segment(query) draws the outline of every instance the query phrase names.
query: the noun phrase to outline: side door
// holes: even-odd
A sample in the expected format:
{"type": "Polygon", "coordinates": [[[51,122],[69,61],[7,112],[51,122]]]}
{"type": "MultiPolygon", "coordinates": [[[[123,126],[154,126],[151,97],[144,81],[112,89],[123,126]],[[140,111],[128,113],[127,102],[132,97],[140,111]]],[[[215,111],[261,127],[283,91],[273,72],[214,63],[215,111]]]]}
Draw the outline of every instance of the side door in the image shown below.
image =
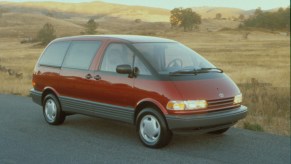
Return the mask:
{"type": "Polygon", "coordinates": [[[102,103],[109,104],[117,107],[116,110],[121,110],[117,108],[122,107],[133,109],[135,103],[133,99],[135,95],[133,85],[134,78],[130,77],[125,74],[120,74],[116,72],[116,68],[118,65],[127,64],[133,66],[133,59],[134,53],[126,44],[120,43],[110,43],[105,50],[100,62],[99,67],[96,73],[101,78],[96,83],[98,87],[95,93],[95,101],[102,103]]]}
{"type": "Polygon", "coordinates": [[[61,100],[68,102],[72,105],[75,105],[78,100],[90,100],[91,95],[93,90],[95,86],[95,81],[93,76],[94,72],[91,68],[91,64],[99,49],[101,45],[101,41],[72,41],[68,51],[65,57],[60,74],[62,79],[57,83],[61,83],[62,88],[60,88],[61,100]]]}

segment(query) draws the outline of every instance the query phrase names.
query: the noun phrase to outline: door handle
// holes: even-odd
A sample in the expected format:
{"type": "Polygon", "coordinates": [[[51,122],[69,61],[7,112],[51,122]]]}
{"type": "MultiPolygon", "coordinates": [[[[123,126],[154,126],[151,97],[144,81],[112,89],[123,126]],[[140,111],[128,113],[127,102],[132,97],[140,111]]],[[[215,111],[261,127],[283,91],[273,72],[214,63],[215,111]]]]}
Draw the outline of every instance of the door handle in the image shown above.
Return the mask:
{"type": "Polygon", "coordinates": [[[90,74],[88,74],[84,77],[87,79],[91,79],[92,77],[92,75],[90,74]]]}
{"type": "Polygon", "coordinates": [[[100,80],[101,78],[101,76],[99,75],[95,75],[94,78],[96,80],[100,80]]]}

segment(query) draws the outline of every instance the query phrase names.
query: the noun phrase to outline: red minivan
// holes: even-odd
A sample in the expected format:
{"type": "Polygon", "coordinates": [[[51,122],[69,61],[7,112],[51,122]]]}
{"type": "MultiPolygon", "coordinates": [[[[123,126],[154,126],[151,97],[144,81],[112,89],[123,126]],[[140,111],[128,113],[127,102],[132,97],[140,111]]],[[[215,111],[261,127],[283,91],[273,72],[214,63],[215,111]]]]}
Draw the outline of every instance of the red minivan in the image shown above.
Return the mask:
{"type": "Polygon", "coordinates": [[[238,87],[221,69],[217,68],[193,50],[173,40],[155,37],[128,35],[98,35],[94,36],[80,36],[60,38],[53,41],[49,44],[39,59],[34,69],[32,83],[31,95],[34,102],[42,106],[44,117],[47,123],[54,125],[62,124],[66,117],[72,114],[81,114],[122,121],[136,125],[139,138],[144,145],[153,148],[163,147],[169,143],[174,131],[188,131],[200,133],[207,133],[220,134],[226,131],[239,120],[245,117],[247,113],[247,107],[242,105],[242,95],[238,87]]]}

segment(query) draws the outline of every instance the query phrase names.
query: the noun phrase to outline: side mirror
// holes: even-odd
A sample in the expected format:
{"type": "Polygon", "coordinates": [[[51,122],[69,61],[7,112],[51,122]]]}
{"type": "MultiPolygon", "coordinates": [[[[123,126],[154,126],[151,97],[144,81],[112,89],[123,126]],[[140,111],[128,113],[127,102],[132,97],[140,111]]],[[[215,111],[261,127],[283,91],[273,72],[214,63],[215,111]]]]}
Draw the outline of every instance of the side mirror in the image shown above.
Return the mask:
{"type": "Polygon", "coordinates": [[[127,64],[123,65],[118,65],[116,68],[116,72],[122,74],[132,74],[133,71],[131,66],[129,65],[125,65],[127,64]]]}

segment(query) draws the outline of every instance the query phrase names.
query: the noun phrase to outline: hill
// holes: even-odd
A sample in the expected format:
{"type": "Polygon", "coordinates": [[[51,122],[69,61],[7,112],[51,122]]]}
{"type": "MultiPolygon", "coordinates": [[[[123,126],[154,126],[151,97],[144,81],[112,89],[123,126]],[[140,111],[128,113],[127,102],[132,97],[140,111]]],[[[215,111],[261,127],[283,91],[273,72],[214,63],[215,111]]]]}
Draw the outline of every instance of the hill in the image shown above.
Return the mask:
{"type": "MultiPolygon", "coordinates": [[[[22,3],[0,2],[0,8],[4,8],[7,12],[3,14],[0,20],[0,36],[5,37],[15,36],[20,37],[34,37],[37,31],[47,22],[52,23],[56,29],[58,36],[73,35],[78,35],[82,31],[84,31],[84,26],[89,18],[93,17],[99,24],[98,33],[102,34],[111,33],[136,34],[149,35],[154,35],[158,33],[162,33],[170,29],[169,19],[170,11],[165,9],[145,7],[141,6],[130,6],[115,4],[101,2],[79,3],[42,2],[26,2],[22,3]],[[136,19],[141,19],[140,23],[135,22],[136,19]]],[[[200,30],[204,31],[208,30],[212,31],[216,31],[223,28],[234,28],[238,26],[239,22],[228,20],[217,20],[209,19],[207,20],[203,20],[200,30]]],[[[219,10],[207,8],[199,8],[198,13],[205,17],[212,13],[215,17],[215,13],[224,9],[220,8],[219,10]]],[[[238,12],[236,10],[228,10],[228,14],[231,15],[238,12]]]]}
{"type": "MultiPolygon", "coordinates": [[[[103,16],[112,17],[116,17],[124,19],[131,20],[140,19],[147,22],[168,22],[169,20],[170,10],[160,8],[156,8],[141,6],[132,6],[115,4],[96,1],[94,2],[72,3],[50,2],[25,2],[21,3],[5,2],[0,2],[0,6],[7,8],[11,11],[18,12],[28,12],[41,13],[48,14],[48,13],[64,17],[68,17],[83,14],[81,15],[101,17],[103,16]]],[[[237,17],[241,14],[247,16],[253,13],[253,9],[249,11],[236,8],[218,7],[192,7],[193,10],[198,13],[204,18],[215,18],[216,13],[221,13],[223,18],[237,17]]]]}
{"type": "MultiPolygon", "coordinates": [[[[0,36],[5,37],[15,36],[20,37],[34,37],[37,31],[47,22],[52,23],[56,29],[58,36],[73,35],[78,35],[82,31],[84,31],[84,26],[89,18],[94,18],[99,25],[97,32],[100,34],[106,34],[110,33],[121,34],[132,34],[153,35],[165,33],[170,30],[169,18],[170,16],[170,10],[140,6],[131,6],[94,1],[96,2],[71,3],[49,2],[25,2],[21,3],[11,2],[0,2],[0,10],[3,9],[7,11],[0,18],[0,36]],[[138,19],[140,20],[138,22],[134,21],[138,19]]],[[[203,17],[200,27],[200,31],[217,31],[224,28],[237,28],[241,22],[234,20],[242,13],[246,18],[255,11],[251,10],[248,11],[236,8],[216,7],[193,7],[192,9],[203,17]],[[223,19],[219,20],[214,19],[217,13],[221,14],[223,19]]]]}
{"type": "MultiPolygon", "coordinates": [[[[168,22],[169,20],[170,10],[159,8],[148,7],[142,6],[133,6],[117,4],[96,1],[94,2],[71,3],[51,2],[0,2],[0,9],[5,8],[12,12],[29,13],[39,13],[56,16],[56,17],[67,18],[74,16],[80,15],[93,17],[112,17],[130,20],[140,19],[147,22],[168,22]]],[[[237,18],[241,13],[246,17],[253,14],[254,10],[243,10],[238,8],[218,7],[209,7],[205,6],[203,7],[191,7],[193,11],[197,12],[201,15],[203,19],[210,19],[215,18],[216,14],[218,13],[222,14],[222,18],[237,18]]],[[[270,11],[277,11],[278,8],[267,10],[270,11]]]]}
{"type": "Polygon", "coordinates": [[[244,10],[236,8],[218,7],[192,7],[192,10],[200,14],[204,19],[206,18],[210,19],[215,18],[216,14],[218,13],[222,14],[222,18],[229,18],[236,17],[236,18],[241,14],[248,16],[252,14],[253,12],[253,10],[244,10]]]}
{"type": "Polygon", "coordinates": [[[58,36],[64,36],[79,33],[82,31],[83,27],[65,20],[50,17],[43,15],[36,14],[12,13],[6,13],[4,14],[3,14],[0,20],[0,36],[3,37],[9,37],[13,36],[22,37],[33,37],[37,34],[36,33],[44,24],[48,22],[53,24],[56,30],[58,36]]]}
{"type": "Polygon", "coordinates": [[[69,13],[73,15],[79,14],[90,16],[97,16],[101,17],[103,16],[112,17],[116,17],[129,20],[141,19],[141,20],[149,22],[168,22],[169,18],[169,11],[165,9],[147,7],[139,6],[131,6],[115,4],[100,2],[75,3],[71,3],[49,2],[28,2],[18,3],[6,2],[2,2],[0,5],[6,8],[11,11],[18,12],[28,11],[36,13],[43,12],[49,13],[50,11],[52,14],[60,12],[69,13]]]}

